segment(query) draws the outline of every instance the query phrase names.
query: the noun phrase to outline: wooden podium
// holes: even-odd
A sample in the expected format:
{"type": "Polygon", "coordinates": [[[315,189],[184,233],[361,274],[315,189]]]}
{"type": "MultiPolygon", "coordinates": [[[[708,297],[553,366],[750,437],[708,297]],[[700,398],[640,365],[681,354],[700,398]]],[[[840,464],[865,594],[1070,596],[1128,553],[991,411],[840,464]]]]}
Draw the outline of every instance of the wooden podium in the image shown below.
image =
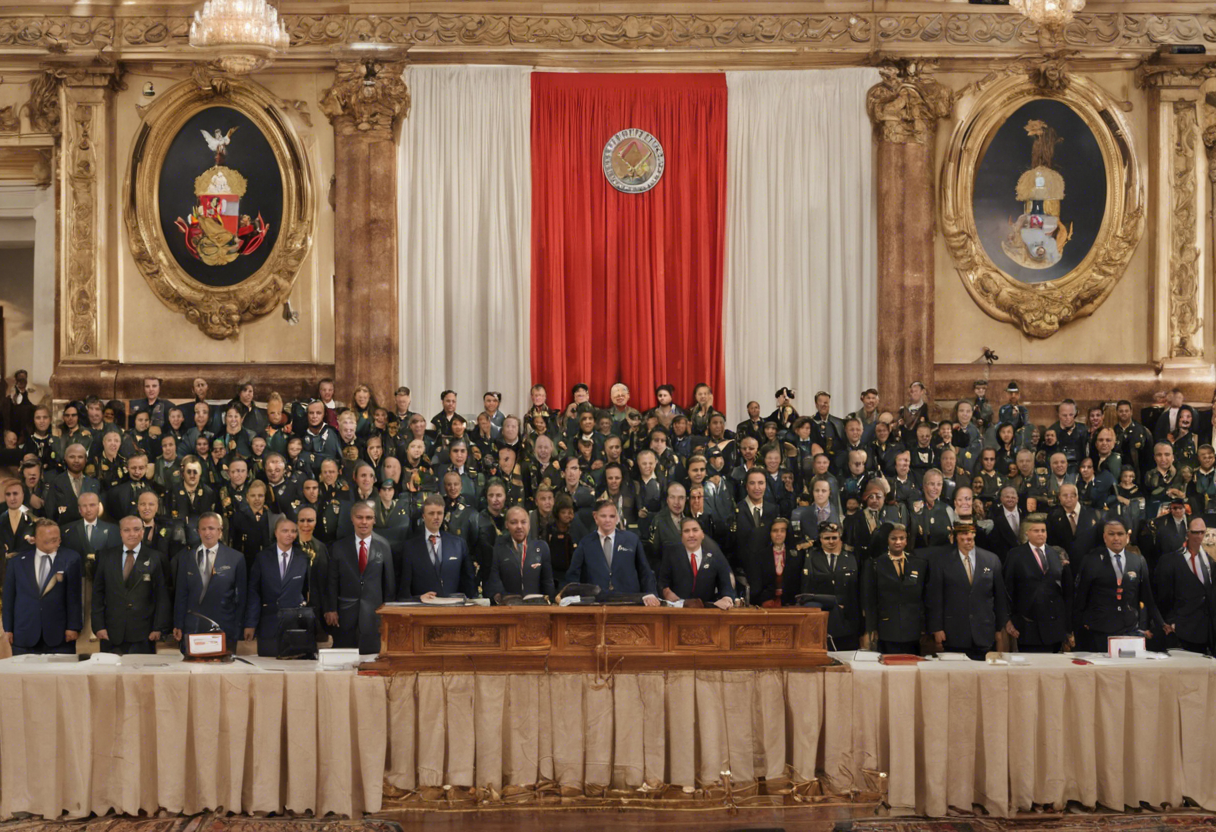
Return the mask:
{"type": "Polygon", "coordinates": [[[827,613],[818,609],[793,607],[780,609],[738,608],[732,610],[626,606],[395,607],[381,607],[381,650],[378,661],[362,665],[359,672],[382,673],[429,671],[462,672],[636,672],[663,670],[805,669],[833,664],[826,651],[827,613]]]}

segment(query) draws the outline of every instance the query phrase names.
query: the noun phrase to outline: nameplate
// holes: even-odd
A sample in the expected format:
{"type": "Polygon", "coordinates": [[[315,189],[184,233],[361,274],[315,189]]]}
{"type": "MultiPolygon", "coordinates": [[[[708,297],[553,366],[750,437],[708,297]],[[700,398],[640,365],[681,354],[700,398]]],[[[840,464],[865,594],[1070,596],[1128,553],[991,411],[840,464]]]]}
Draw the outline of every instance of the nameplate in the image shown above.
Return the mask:
{"type": "Polygon", "coordinates": [[[227,655],[225,633],[200,633],[198,634],[187,634],[186,639],[186,656],[193,658],[208,658],[227,655]]]}

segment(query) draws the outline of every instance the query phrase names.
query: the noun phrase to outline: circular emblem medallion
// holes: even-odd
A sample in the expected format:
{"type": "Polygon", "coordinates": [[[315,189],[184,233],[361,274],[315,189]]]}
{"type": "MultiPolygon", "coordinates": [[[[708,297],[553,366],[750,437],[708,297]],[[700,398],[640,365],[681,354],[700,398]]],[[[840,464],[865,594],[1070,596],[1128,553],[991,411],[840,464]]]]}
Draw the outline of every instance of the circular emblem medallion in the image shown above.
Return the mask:
{"type": "Polygon", "coordinates": [[[617,133],[608,141],[603,150],[602,161],[605,176],[613,187],[625,193],[643,193],[654,187],[662,176],[665,165],[665,158],[662,146],[654,136],[640,129],[630,128],[617,133]]]}

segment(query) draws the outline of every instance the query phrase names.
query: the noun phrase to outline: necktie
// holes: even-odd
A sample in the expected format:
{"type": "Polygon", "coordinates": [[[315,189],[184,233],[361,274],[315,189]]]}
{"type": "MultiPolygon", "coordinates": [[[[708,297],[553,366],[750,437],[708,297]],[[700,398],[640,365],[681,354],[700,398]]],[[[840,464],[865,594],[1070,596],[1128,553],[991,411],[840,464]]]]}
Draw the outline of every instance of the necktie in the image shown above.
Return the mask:
{"type": "Polygon", "coordinates": [[[204,594],[209,586],[209,581],[211,576],[209,566],[213,554],[211,549],[203,549],[200,553],[199,567],[203,590],[204,594]]]}
{"type": "Polygon", "coordinates": [[[1115,566],[1117,577],[1121,582],[1123,575],[1123,570],[1122,557],[1121,553],[1116,553],[1114,556],[1115,566]]]}
{"type": "Polygon", "coordinates": [[[904,569],[906,558],[902,556],[898,558],[891,558],[893,564],[895,568],[898,577],[902,579],[904,573],[904,569]]]}
{"type": "Polygon", "coordinates": [[[695,552],[690,552],[690,564],[692,572],[694,584],[697,576],[697,561],[695,552]]]}
{"type": "Polygon", "coordinates": [[[358,560],[359,570],[361,575],[365,570],[367,565],[368,559],[367,545],[366,540],[360,540],[359,543],[358,560]]]}
{"type": "Polygon", "coordinates": [[[754,524],[758,529],[761,525],[762,521],[762,510],[758,507],[753,508],[754,524]]]}
{"type": "Polygon", "coordinates": [[[877,525],[877,520],[876,511],[869,509],[865,509],[865,517],[867,522],[868,530],[872,533],[875,529],[877,525]]]}
{"type": "Polygon", "coordinates": [[[963,554],[963,559],[969,584],[973,583],[973,568],[969,554],[963,554]]]}
{"type": "Polygon", "coordinates": [[[834,572],[835,570],[836,554],[828,554],[829,572],[834,572]]]}
{"type": "Polygon", "coordinates": [[[1192,554],[1190,559],[1193,571],[1201,583],[1204,583],[1203,573],[1199,566],[1197,558],[1197,554],[1192,554]]]}
{"type": "Polygon", "coordinates": [[[613,553],[612,542],[612,537],[602,537],[602,545],[603,551],[609,570],[611,570],[613,553]]]}
{"type": "Polygon", "coordinates": [[[437,570],[439,567],[439,560],[437,547],[440,536],[432,534],[429,538],[430,544],[430,554],[432,562],[437,570]]]}
{"type": "Polygon", "coordinates": [[[91,545],[92,531],[93,533],[94,524],[86,524],[86,539],[91,545]]]}
{"type": "Polygon", "coordinates": [[[39,587],[44,590],[50,573],[50,556],[45,554],[39,553],[38,557],[39,561],[39,587]]]}
{"type": "Polygon", "coordinates": [[[524,574],[527,554],[525,544],[517,544],[517,550],[520,556],[520,561],[521,579],[524,574]]]}
{"type": "Polygon", "coordinates": [[[281,555],[280,576],[281,582],[285,579],[289,561],[290,553],[288,552],[282,552],[281,555]]]}
{"type": "Polygon", "coordinates": [[[135,561],[133,550],[126,549],[125,552],[125,556],[123,568],[123,577],[124,581],[128,580],[133,569],[135,561]]]}
{"type": "Polygon", "coordinates": [[[1033,547],[1033,551],[1041,571],[1045,572],[1045,565],[1042,553],[1038,547],[1033,547]]]}
{"type": "Polygon", "coordinates": [[[1068,515],[1072,531],[1075,533],[1077,528],[1077,516],[1075,512],[1070,512],[1068,515]]]}
{"type": "Polygon", "coordinates": [[[81,478],[75,477],[71,477],[71,482],[75,495],[79,497],[82,483],[81,482],[81,478]]]}

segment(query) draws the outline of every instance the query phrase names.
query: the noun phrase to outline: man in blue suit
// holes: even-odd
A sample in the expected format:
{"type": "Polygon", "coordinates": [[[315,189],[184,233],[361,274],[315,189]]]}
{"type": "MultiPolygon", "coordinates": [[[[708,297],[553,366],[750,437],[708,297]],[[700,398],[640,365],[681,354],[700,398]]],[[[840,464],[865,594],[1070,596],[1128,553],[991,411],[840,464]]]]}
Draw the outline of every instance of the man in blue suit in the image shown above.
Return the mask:
{"type": "Polygon", "coordinates": [[[34,523],[34,548],[13,557],[7,562],[7,577],[3,586],[3,628],[15,655],[34,653],[75,653],[77,638],[83,626],[82,585],[82,563],[78,553],[60,546],[60,530],[52,520],[41,518],[34,523]]]}
{"type": "Polygon", "coordinates": [[[248,598],[245,611],[245,640],[257,638],[258,656],[274,657],[278,656],[279,624],[279,610],[304,607],[309,593],[309,576],[310,566],[308,558],[295,543],[297,538],[297,524],[285,515],[279,515],[273,530],[275,545],[266,548],[256,556],[248,578],[248,598]]]}
{"type": "Polygon", "coordinates": [[[618,512],[614,501],[603,500],[597,503],[594,514],[597,531],[583,538],[577,545],[565,578],[566,583],[594,584],[607,594],[642,594],[646,606],[658,606],[655,577],[637,535],[627,530],[617,528],[618,512]]]}
{"type": "Polygon", "coordinates": [[[15,657],[25,653],[74,653],[77,637],[84,625],[84,612],[81,582],[83,574],[78,553],[68,549],[60,549],[60,528],[51,519],[39,518],[34,524],[34,548],[9,559],[5,572],[4,589],[4,630],[15,657]]]}
{"type": "Polygon", "coordinates": [[[469,598],[477,597],[475,565],[463,538],[442,531],[445,509],[444,498],[431,494],[424,500],[422,509],[423,533],[405,542],[403,553],[398,595],[398,600],[411,601],[462,594],[469,598]]]}
{"type": "Polygon", "coordinates": [[[186,549],[179,552],[174,611],[174,637],[183,643],[181,650],[185,651],[184,635],[211,632],[211,624],[201,615],[216,622],[226,635],[228,650],[234,653],[240,636],[241,620],[245,613],[247,574],[244,555],[220,542],[222,522],[218,514],[206,511],[199,518],[198,529],[200,544],[192,550],[186,549]]]}

